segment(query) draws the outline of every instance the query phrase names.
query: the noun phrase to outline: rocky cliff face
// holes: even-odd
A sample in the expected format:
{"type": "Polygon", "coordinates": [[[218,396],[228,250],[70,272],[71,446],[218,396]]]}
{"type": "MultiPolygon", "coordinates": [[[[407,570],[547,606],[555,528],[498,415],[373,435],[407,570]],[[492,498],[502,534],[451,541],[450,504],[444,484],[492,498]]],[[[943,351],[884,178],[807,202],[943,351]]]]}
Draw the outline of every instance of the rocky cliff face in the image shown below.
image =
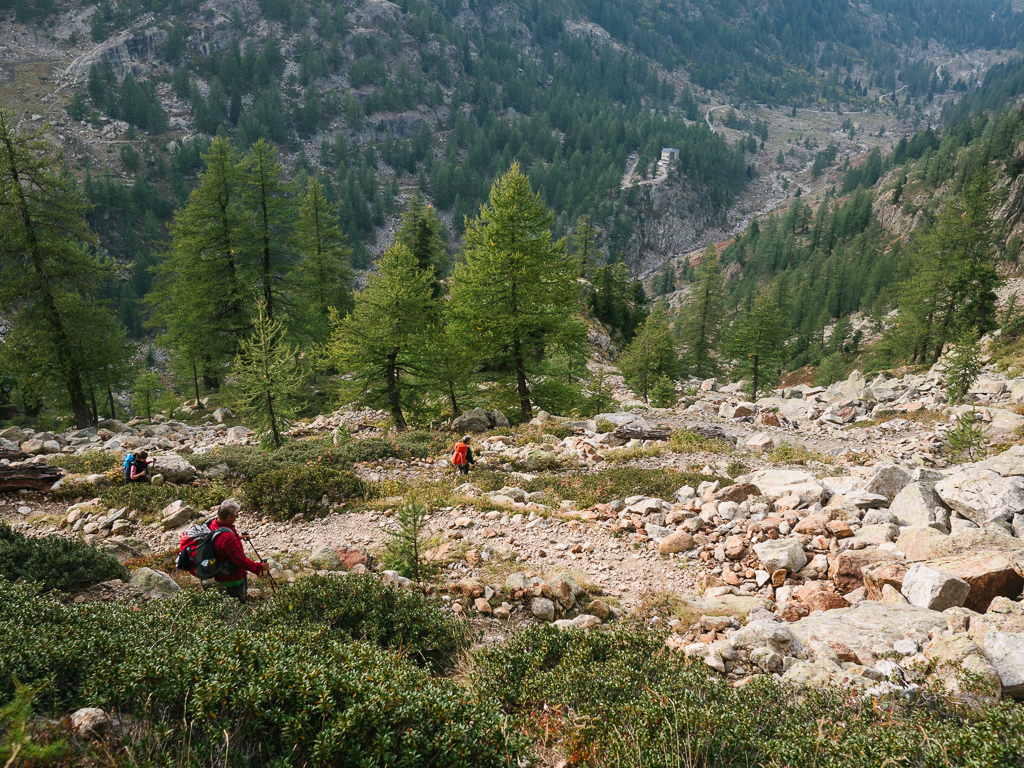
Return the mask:
{"type": "Polygon", "coordinates": [[[160,62],[163,56],[166,34],[162,29],[153,27],[148,29],[127,31],[108,40],[76,58],[68,67],[65,72],[78,78],[87,78],[91,66],[100,64],[104,57],[109,58],[119,81],[130,71],[136,78],[146,75],[151,67],[160,62]]]}
{"type": "Polygon", "coordinates": [[[699,240],[704,230],[715,223],[716,214],[711,204],[685,182],[672,177],[663,183],[641,188],[642,202],[640,206],[639,222],[627,250],[627,260],[642,274],[657,268],[667,260],[703,245],[699,240]]]}

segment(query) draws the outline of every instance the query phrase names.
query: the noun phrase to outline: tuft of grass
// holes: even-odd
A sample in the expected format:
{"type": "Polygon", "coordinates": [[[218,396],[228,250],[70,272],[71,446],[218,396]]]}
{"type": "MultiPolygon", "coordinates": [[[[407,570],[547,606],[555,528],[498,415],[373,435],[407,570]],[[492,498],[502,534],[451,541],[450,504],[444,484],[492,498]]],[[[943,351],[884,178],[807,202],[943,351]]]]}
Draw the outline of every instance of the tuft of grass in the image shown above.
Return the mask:
{"type": "Polygon", "coordinates": [[[732,444],[726,441],[705,437],[690,429],[681,429],[672,433],[669,442],[670,447],[674,452],[687,453],[704,452],[726,454],[732,453],[736,450],[732,444]]]}
{"type": "Polygon", "coordinates": [[[833,464],[833,457],[813,451],[801,445],[783,441],[775,448],[765,454],[767,459],[775,463],[803,465],[813,461],[825,464],[833,464]]]}

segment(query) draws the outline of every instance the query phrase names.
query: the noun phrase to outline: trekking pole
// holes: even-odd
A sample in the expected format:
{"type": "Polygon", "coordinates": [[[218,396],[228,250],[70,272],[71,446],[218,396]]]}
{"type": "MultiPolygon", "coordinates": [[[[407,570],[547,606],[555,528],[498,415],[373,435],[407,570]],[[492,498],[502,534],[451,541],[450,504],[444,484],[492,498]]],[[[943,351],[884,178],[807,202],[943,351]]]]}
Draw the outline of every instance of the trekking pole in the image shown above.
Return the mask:
{"type": "MultiPolygon", "coordinates": [[[[262,556],[256,548],[248,536],[245,540],[249,543],[258,558],[262,564],[267,562],[262,556]]],[[[270,571],[269,566],[266,572],[275,592],[276,592],[278,588],[275,580],[270,571]]]]}

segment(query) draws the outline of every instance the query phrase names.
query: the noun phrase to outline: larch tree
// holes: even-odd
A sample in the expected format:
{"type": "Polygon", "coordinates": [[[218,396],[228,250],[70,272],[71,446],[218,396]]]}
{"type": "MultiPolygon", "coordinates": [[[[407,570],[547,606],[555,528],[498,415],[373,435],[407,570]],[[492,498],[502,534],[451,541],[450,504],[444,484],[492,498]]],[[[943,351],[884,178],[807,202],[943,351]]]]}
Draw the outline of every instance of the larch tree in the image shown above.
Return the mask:
{"type": "Polygon", "coordinates": [[[242,159],[240,179],[240,202],[245,225],[242,230],[241,250],[258,295],[264,303],[267,316],[271,319],[290,320],[293,314],[289,294],[291,275],[295,265],[294,232],[295,203],[290,194],[290,185],[284,179],[283,169],[272,146],[264,138],[254,143],[242,159]]]}
{"type": "Polygon", "coordinates": [[[442,292],[440,281],[448,275],[451,265],[451,257],[445,225],[437,215],[433,207],[424,203],[423,199],[418,195],[414,195],[409,204],[409,209],[403,217],[401,226],[396,236],[396,242],[408,248],[416,258],[421,269],[428,270],[434,275],[434,296],[439,297],[442,292]]]}
{"type": "Polygon", "coordinates": [[[242,411],[251,418],[257,419],[260,426],[259,436],[264,444],[279,448],[283,442],[282,433],[286,430],[294,415],[302,379],[297,348],[287,342],[285,329],[282,323],[270,317],[261,297],[257,303],[256,315],[252,319],[252,333],[242,340],[233,370],[236,381],[236,392],[242,411]]]}
{"type": "Polygon", "coordinates": [[[720,264],[715,246],[710,244],[703,254],[697,270],[697,282],[680,311],[676,326],[680,341],[684,349],[684,370],[690,375],[706,379],[719,373],[717,354],[719,337],[724,316],[724,283],[720,264]]]}
{"type": "Polygon", "coordinates": [[[244,226],[238,207],[239,183],[238,157],[230,142],[217,137],[203,156],[206,168],[184,207],[177,212],[170,227],[171,247],[164,261],[156,268],[154,289],[146,300],[152,310],[149,325],[163,329],[162,340],[181,359],[179,367],[189,368],[202,375],[207,388],[217,388],[224,366],[235,356],[240,338],[247,328],[251,291],[245,290],[239,252],[244,226]]]}
{"type": "Polygon", "coordinates": [[[508,372],[523,420],[532,418],[532,392],[541,382],[554,349],[552,342],[558,340],[558,347],[582,349],[586,336],[586,325],[578,320],[582,314],[581,290],[577,280],[580,265],[567,254],[564,239],[552,241],[553,216],[532,190],[516,162],[493,184],[488,201],[481,208],[478,217],[467,222],[463,250],[464,261],[456,266],[451,281],[451,322],[461,343],[476,350],[478,360],[491,370],[508,372]]]}
{"type": "Polygon", "coordinates": [[[112,273],[112,264],[101,262],[94,251],[95,238],[85,219],[88,205],[71,180],[59,174],[60,156],[42,137],[42,129],[28,134],[18,131],[13,113],[0,108],[0,260],[0,309],[8,325],[1,350],[4,367],[19,379],[30,381],[35,392],[61,392],[66,398],[77,428],[85,428],[93,422],[86,390],[91,375],[119,362],[91,352],[99,352],[96,339],[122,334],[111,309],[91,296],[112,273]]]}
{"type": "Polygon", "coordinates": [[[348,394],[374,407],[384,407],[390,411],[396,428],[402,430],[407,427],[405,414],[413,405],[422,387],[422,381],[418,379],[426,370],[425,336],[436,323],[437,308],[433,293],[433,273],[420,267],[416,258],[407,247],[397,244],[386,250],[378,262],[376,274],[370,274],[365,290],[356,295],[353,311],[343,318],[334,313],[334,329],[326,350],[325,362],[343,373],[352,373],[348,394]]]}
{"type": "Polygon", "coordinates": [[[581,276],[592,278],[605,263],[605,256],[600,247],[600,232],[592,224],[589,216],[584,215],[578,218],[571,234],[571,253],[580,266],[581,276]]]}
{"type": "Polygon", "coordinates": [[[333,307],[341,316],[350,312],[353,306],[352,288],[354,277],[349,258],[351,250],[326,197],[323,185],[314,178],[308,182],[299,207],[295,241],[298,252],[302,259],[298,272],[296,284],[297,300],[300,304],[299,314],[303,316],[302,326],[306,334],[314,343],[324,344],[330,336],[330,311],[333,307]]]}
{"type": "Polygon", "coordinates": [[[758,390],[776,375],[779,362],[783,355],[787,334],[783,316],[774,298],[769,291],[758,298],[748,310],[742,312],[730,329],[731,340],[728,346],[735,361],[734,371],[739,375],[750,380],[751,399],[756,401],[758,390]]]}
{"type": "Polygon", "coordinates": [[[660,300],[616,362],[627,384],[647,402],[654,382],[662,377],[673,379],[679,377],[680,367],[666,305],[660,300]]]}

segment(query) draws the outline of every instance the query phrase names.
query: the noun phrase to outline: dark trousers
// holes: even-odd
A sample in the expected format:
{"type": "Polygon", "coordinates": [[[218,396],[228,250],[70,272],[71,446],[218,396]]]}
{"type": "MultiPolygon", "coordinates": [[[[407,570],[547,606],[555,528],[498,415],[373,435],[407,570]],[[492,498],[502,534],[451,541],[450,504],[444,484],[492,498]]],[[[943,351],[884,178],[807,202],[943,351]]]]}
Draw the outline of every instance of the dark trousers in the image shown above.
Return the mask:
{"type": "Polygon", "coordinates": [[[244,604],[247,600],[247,593],[248,585],[246,573],[242,578],[240,583],[235,583],[230,586],[225,586],[225,591],[227,595],[238,600],[244,604]]]}

